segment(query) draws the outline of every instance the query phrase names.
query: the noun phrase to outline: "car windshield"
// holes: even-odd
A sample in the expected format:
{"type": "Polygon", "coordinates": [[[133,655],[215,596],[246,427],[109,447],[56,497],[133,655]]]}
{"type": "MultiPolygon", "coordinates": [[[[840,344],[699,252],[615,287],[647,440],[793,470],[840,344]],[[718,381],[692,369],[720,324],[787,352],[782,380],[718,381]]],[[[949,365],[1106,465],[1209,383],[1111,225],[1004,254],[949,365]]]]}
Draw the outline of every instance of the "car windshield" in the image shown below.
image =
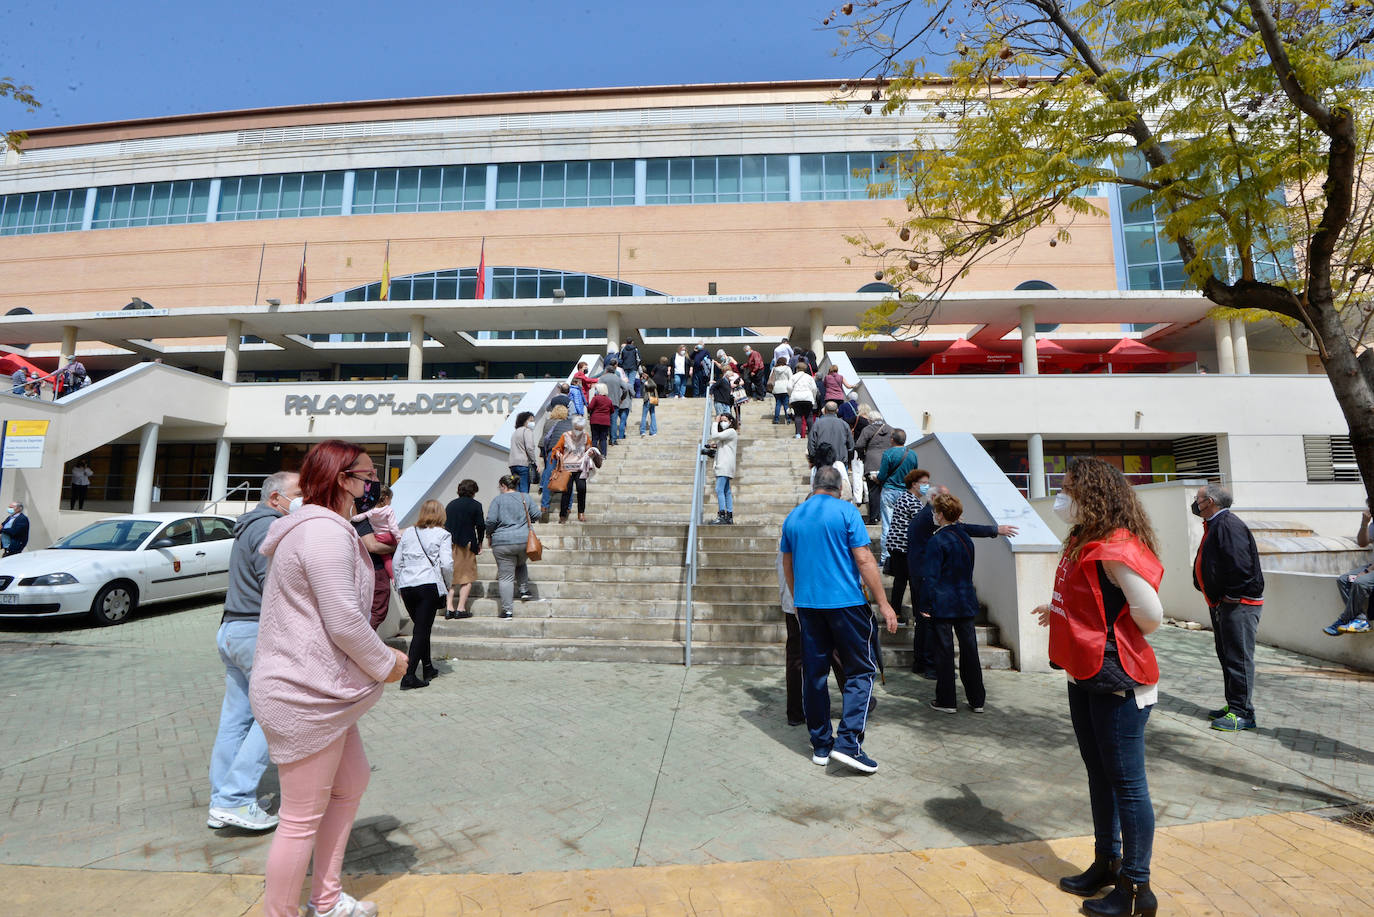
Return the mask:
{"type": "Polygon", "coordinates": [[[112,551],[133,551],[161,524],[157,520],[125,519],[99,522],[82,529],[58,541],[52,548],[112,551]]]}

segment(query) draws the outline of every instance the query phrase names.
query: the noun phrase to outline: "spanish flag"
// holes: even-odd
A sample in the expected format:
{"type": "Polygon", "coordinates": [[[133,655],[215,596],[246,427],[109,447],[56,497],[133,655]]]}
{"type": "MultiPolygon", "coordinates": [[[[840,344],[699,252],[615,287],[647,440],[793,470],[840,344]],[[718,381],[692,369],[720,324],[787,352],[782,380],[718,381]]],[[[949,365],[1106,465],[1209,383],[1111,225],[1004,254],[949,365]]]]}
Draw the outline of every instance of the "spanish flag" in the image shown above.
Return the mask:
{"type": "Polygon", "coordinates": [[[298,273],[297,292],[297,304],[302,304],[306,301],[307,295],[307,283],[306,254],[308,250],[308,242],[303,249],[303,253],[301,265],[298,273]]]}
{"type": "Polygon", "coordinates": [[[476,285],[475,298],[479,300],[485,299],[485,239],[483,236],[481,244],[481,252],[476,275],[476,285]]]}
{"type": "Polygon", "coordinates": [[[388,239],[380,285],[380,294],[379,299],[382,301],[388,301],[389,295],[390,278],[389,263],[389,241],[388,239]]]}

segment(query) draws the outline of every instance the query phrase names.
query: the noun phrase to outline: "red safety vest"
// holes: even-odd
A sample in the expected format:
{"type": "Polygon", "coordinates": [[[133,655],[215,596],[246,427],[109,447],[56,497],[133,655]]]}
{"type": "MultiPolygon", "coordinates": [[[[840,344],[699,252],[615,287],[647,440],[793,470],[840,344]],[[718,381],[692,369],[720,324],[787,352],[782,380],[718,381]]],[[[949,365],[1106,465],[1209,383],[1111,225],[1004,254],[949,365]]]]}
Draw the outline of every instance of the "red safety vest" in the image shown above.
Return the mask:
{"type": "MultiPolygon", "coordinates": [[[[1070,562],[1067,550],[1057,570],[1051,608],[1049,643],[1050,660],[1078,680],[1089,679],[1102,668],[1107,635],[1105,606],[1098,575],[1098,561],[1119,561],[1144,578],[1157,590],[1163,575],[1163,565],[1141,540],[1124,529],[1118,529],[1105,540],[1085,545],[1075,562],[1070,562]]],[[[1159,679],[1158,665],[1152,649],[1130,615],[1126,604],[1113,624],[1119,658],[1125,672],[1142,685],[1156,684],[1159,679]]]]}

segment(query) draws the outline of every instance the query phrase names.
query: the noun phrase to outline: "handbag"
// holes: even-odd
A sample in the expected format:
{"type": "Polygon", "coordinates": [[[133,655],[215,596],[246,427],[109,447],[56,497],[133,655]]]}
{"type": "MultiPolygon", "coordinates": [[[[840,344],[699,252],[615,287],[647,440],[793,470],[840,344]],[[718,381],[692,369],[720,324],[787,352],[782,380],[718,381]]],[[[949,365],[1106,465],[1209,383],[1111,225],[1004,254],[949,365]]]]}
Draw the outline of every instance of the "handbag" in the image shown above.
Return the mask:
{"type": "Polygon", "coordinates": [[[572,472],[563,468],[559,468],[551,473],[549,481],[549,489],[551,493],[561,493],[566,492],[570,487],[572,472]]]}
{"type": "Polygon", "coordinates": [[[542,556],[543,547],[542,543],[531,526],[529,526],[526,547],[526,553],[528,561],[535,562],[541,560],[542,556]]]}
{"type": "Polygon", "coordinates": [[[650,406],[657,406],[659,403],[659,396],[656,394],[651,394],[648,399],[650,406]]]}

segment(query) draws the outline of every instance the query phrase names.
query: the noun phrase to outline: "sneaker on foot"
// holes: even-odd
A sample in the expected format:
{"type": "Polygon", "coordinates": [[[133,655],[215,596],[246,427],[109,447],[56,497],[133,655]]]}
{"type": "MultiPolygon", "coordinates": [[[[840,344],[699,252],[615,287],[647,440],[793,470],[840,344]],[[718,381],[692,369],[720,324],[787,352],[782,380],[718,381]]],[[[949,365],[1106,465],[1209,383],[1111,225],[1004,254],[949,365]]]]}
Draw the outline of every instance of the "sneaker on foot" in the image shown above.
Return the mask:
{"type": "Polygon", "coordinates": [[[1216,719],[1211,724],[1211,728],[1217,730],[1235,732],[1254,729],[1258,726],[1253,718],[1249,719],[1242,718],[1233,713],[1228,713],[1216,719]]]}
{"type": "Polygon", "coordinates": [[[830,748],[823,750],[813,750],[812,763],[821,766],[827,766],[831,752],[830,748]]]}
{"type": "Polygon", "coordinates": [[[378,906],[372,901],[358,901],[346,893],[341,891],[338,899],[333,907],[327,911],[320,911],[312,905],[307,908],[306,917],[378,917],[378,906]]]}
{"type": "Polygon", "coordinates": [[[270,814],[261,809],[256,802],[234,808],[211,806],[206,826],[213,827],[221,827],[229,825],[252,831],[266,831],[275,828],[279,821],[278,817],[270,814]],[[217,821],[219,825],[210,824],[217,821]]]}
{"type": "Polygon", "coordinates": [[[219,829],[225,827],[225,823],[213,816],[208,816],[206,822],[207,828],[214,829],[219,829]]]}
{"type": "Polygon", "coordinates": [[[1322,628],[1322,632],[1330,636],[1338,636],[1341,634],[1343,625],[1339,620],[1322,628]]]}
{"type": "Polygon", "coordinates": [[[957,708],[953,707],[940,706],[937,702],[932,700],[929,705],[932,709],[942,713],[953,715],[957,713],[957,708]]]}
{"type": "Polygon", "coordinates": [[[974,713],[981,714],[985,712],[984,706],[976,706],[969,704],[970,708],[974,713]]]}
{"type": "Polygon", "coordinates": [[[865,773],[874,773],[878,768],[877,762],[862,751],[856,748],[852,754],[831,749],[830,756],[840,763],[852,769],[865,773]]]}
{"type": "Polygon", "coordinates": [[[1229,705],[1223,705],[1223,707],[1214,710],[1208,711],[1207,715],[1209,719],[1214,720],[1224,717],[1229,711],[1229,705]]]}
{"type": "Polygon", "coordinates": [[[1361,633],[1368,633],[1372,630],[1367,619],[1361,618],[1357,618],[1341,626],[1337,629],[1342,633],[1350,634],[1361,633]]]}

